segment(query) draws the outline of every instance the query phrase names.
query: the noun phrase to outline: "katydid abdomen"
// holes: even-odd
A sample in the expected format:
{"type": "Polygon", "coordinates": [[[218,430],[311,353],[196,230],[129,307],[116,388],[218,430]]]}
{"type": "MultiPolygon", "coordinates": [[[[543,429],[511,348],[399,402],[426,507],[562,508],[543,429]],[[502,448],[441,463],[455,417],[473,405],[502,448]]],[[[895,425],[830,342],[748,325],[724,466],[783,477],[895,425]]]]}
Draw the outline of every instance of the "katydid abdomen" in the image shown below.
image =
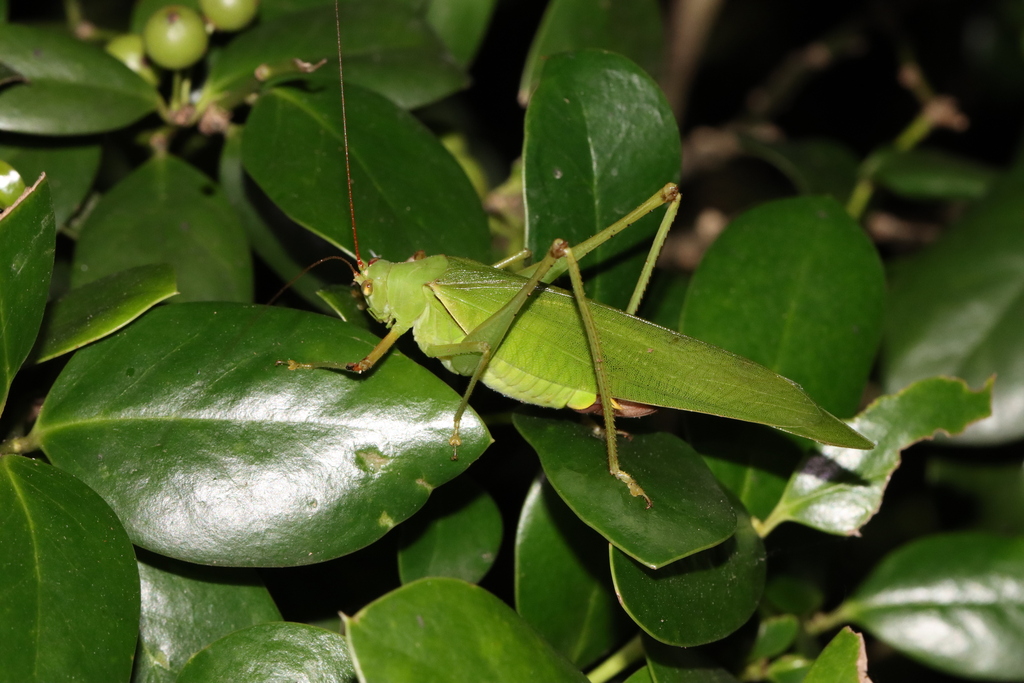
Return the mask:
{"type": "MultiPolygon", "coordinates": [[[[814,402],[797,384],[752,361],[604,305],[589,302],[598,330],[613,398],[648,405],[700,412],[768,425],[827,444],[868,449],[873,444],[814,402]]],[[[493,389],[518,400],[547,407],[585,409],[598,399],[594,367],[577,304],[571,292],[549,286],[537,287],[492,355],[481,381],[493,389]]],[[[443,355],[436,350],[462,344],[468,335],[504,307],[525,284],[526,278],[472,261],[453,257],[430,257],[445,260],[420,271],[430,277],[405,278],[405,271],[418,267],[420,262],[388,264],[387,289],[391,298],[417,280],[422,292],[407,299],[423,302],[415,321],[404,321],[403,327],[411,324],[417,342],[427,355],[438,356],[451,371],[470,376],[479,362],[480,354],[443,355]]],[[[372,296],[367,300],[375,317],[387,321],[381,301],[372,296]]]]}

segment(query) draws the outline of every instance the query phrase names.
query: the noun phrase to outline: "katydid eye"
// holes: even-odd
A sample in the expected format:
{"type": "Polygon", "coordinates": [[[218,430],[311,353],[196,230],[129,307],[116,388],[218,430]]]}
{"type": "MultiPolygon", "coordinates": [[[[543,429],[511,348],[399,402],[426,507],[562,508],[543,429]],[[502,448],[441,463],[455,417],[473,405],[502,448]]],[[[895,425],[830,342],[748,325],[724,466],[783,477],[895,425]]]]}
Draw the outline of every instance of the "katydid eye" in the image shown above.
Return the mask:
{"type": "Polygon", "coordinates": [[[363,283],[362,289],[362,293],[364,297],[369,297],[372,293],[372,281],[368,280],[363,283]]]}

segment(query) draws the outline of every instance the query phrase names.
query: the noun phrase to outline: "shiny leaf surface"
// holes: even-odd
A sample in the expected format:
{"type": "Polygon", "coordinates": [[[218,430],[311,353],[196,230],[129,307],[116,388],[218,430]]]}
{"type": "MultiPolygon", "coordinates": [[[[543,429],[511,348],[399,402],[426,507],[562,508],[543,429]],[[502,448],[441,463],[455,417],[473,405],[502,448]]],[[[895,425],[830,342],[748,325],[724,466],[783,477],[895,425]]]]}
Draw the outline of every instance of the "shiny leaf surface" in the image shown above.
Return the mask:
{"type": "Polygon", "coordinates": [[[896,649],[932,667],[959,676],[997,680],[1018,680],[1024,677],[1024,602],[1024,539],[975,532],[931,536],[914,541],[894,551],[880,563],[839,611],[844,618],[862,626],[896,649]]]}
{"type": "MultiPolygon", "coordinates": [[[[418,9],[397,0],[379,0],[369,3],[358,0],[341,0],[340,6],[345,86],[356,85],[374,90],[404,109],[420,107],[465,88],[469,80],[418,9]]],[[[214,100],[233,95],[235,90],[248,91],[260,89],[252,73],[261,65],[289,69],[290,78],[297,76],[289,67],[294,57],[314,64],[325,58],[329,61],[310,76],[317,86],[338,93],[337,42],[334,3],[325,3],[320,6],[289,13],[274,21],[266,21],[247,31],[225,48],[212,68],[203,97],[214,100]]]]}
{"type": "Polygon", "coordinates": [[[765,549],[760,537],[756,534],[747,515],[738,510],[739,519],[735,535],[722,544],[678,561],[660,569],[647,568],[614,548],[610,548],[612,574],[617,593],[624,608],[643,630],[655,639],[667,644],[686,647],[717,641],[734,632],[748,620],[759,603],[765,579],[765,549]]]}
{"type": "MultiPolygon", "coordinates": [[[[346,87],[346,96],[355,208],[364,260],[375,254],[402,261],[420,248],[430,254],[451,254],[486,261],[489,254],[489,239],[485,217],[477,195],[455,159],[423,125],[379,95],[356,87],[346,87]]],[[[336,89],[313,92],[279,88],[262,95],[250,115],[243,140],[243,165],[265,192],[291,218],[345,251],[352,252],[352,237],[345,178],[340,99],[336,89]]]]}
{"type": "Polygon", "coordinates": [[[218,640],[192,657],[179,674],[176,683],[220,683],[226,681],[237,683],[261,683],[265,681],[302,681],[306,683],[356,683],[357,677],[343,638],[337,634],[317,627],[294,623],[272,623],[253,626],[232,633],[218,640]]]}
{"type": "Polygon", "coordinates": [[[245,566],[281,566],[318,562],[348,553],[375,541],[421,507],[432,489],[457,475],[479,456],[490,439],[474,415],[464,418],[459,461],[452,461],[449,442],[458,396],[426,371],[394,352],[366,378],[329,370],[290,371],[277,360],[349,362],[364,356],[376,342],[371,335],[328,317],[285,309],[222,304],[169,305],[152,311],[123,331],[75,354],[47,398],[33,433],[53,463],[83,478],[115,508],[136,545],[173,557],[199,563],[245,566]]]}
{"type": "Polygon", "coordinates": [[[174,156],[162,155],[155,157],[136,169],[106,194],[95,207],[82,227],[73,262],[71,286],[78,287],[115,273],[146,264],[165,263],[173,266],[181,294],[175,302],[206,300],[249,301],[252,296],[252,269],[248,246],[237,216],[217,185],[194,167],[174,156]]]}
{"type": "Polygon", "coordinates": [[[137,267],[105,277],[70,291],[62,298],[48,306],[43,321],[40,341],[35,358],[36,362],[42,362],[74,350],[110,334],[126,325],[153,306],[177,293],[173,268],[164,263],[137,267]]]}
{"type": "Polygon", "coordinates": [[[917,380],[936,375],[958,376],[977,386],[994,374],[999,375],[993,396],[993,416],[971,428],[958,441],[973,444],[998,444],[1024,437],[1024,365],[1021,361],[1020,341],[1024,336],[1024,231],[1020,230],[1020,217],[1024,211],[1024,169],[1006,174],[985,197],[931,248],[893,271],[882,372],[885,391],[894,392],[917,380]]]}
{"type": "Polygon", "coordinates": [[[820,453],[810,454],[792,476],[778,505],[763,525],[767,530],[784,521],[795,521],[827,533],[853,535],[878,511],[888,480],[899,465],[899,455],[902,450],[921,440],[931,438],[936,432],[959,433],[971,423],[988,416],[992,384],[973,392],[964,382],[940,377],[919,381],[899,393],[878,399],[850,424],[878,444],[874,450],[866,451],[823,446],[820,453]]]}
{"type": "MultiPolygon", "coordinates": [[[[620,55],[594,50],[554,56],[545,62],[543,78],[527,109],[523,154],[528,247],[536,255],[544,255],[557,237],[574,244],[587,239],[630,212],[678,176],[681,156],[676,122],[659,87],[641,68],[620,55]]],[[[581,262],[589,297],[620,309],[625,309],[663,212],[660,208],[596,249],[581,262]]]]}
{"type": "Polygon", "coordinates": [[[132,546],[116,516],[100,497],[77,479],[41,461],[13,455],[0,456],[0,561],[0,681],[7,683],[47,683],[51,681],[124,681],[130,675],[139,619],[139,583],[132,546]]]}
{"type": "Polygon", "coordinates": [[[524,104],[536,88],[546,61],[560,53],[596,48],[620,54],[638,63],[652,76],[658,77],[663,56],[662,37],[663,30],[658,5],[650,0],[555,0],[548,4],[544,17],[532,43],[520,83],[519,100],[524,104]]]}
{"type": "Polygon", "coordinates": [[[155,109],[160,99],[156,90],[124,65],[98,47],[56,31],[21,25],[2,23],[0,27],[0,61],[19,72],[28,81],[0,89],[0,130],[41,135],[77,135],[111,131],[127,126],[155,109]]]}
{"type": "Polygon", "coordinates": [[[616,600],[607,565],[607,541],[580,521],[559,497],[548,482],[536,480],[523,504],[516,537],[515,595],[517,612],[556,649],[578,666],[585,667],[626,638],[633,627],[616,600]]]}
{"type": "Polygon", "coordinates": [[[595,437],[586,426],[568,421],[517,414],[513,417],[517,429],[537,452],[551,485],[578,516],[615,546],[648,567],[661,567],[721,543],[730,537],[736,529],[736,515],[729,501],[698,454],[677,437],[664,433],[636,435],[631,440],[619,439],[620,466],[635,478],[651,498],[653,506],[646,510],[643,498],[632,497],[625,485],[609,474],[604,440],[595,437]]]}
{"type": "Polygon", "coordinates": [[[45,172],[51,189],[54,215],[58,226],[64,225],[77,210],[91,187],[100,163],[101,146],[86,139],[69,139],[55,140],[29,136],[3,135],[0,139],[0,158],[15,166],[24,178],[35,179],[45,172]]]}
{"type": "Polygon", "coordinates": [[[400,527],[398,563],[401,581],[405,584],[426,577],[452,577],[471,583],[479,582],[495,562],[502,536],[502,523],[501,514],[493,498],[466,476],[448,484],[435,493],[419,513],[400,527]]]}
{"type": "Polygon", "coordinates": [[[802,197],[766,203],[737,217],[711,247],[690,282],[680,331],[753,360],[800,384],[825,409],[841,418],[855,413],[881,336],[885,278],[877,252],[861,229],[835,200],[819,197],[802,197]]]}
{"type": "Polygon", "coordinates": [[[480,681],[516,683],[531,681],[586,683],[587,678],[563,657],[556,652],[513,611],[496,597],[481,588],[451,578],[431,578],[412,583],[385,595],[345,621],[350,647],[362,681],[369,683],[420,683],[480,681]]]}
{"type": "Polygon", "coordinates": [[[252,570],[213,568],[190,564],[143,552],[138,562],[142,599],[139,651],[136,658],[134,681],[150,683],[172,683],[190,657],[214,641],[237,630],[268,621],[279,621],[281,616],[269,593],[252,570]]]}
{"type": "Polygon", "coordinates": [[[804,683],[870,683],[867,677],[867,659],[863,636],[846,627],[831,640],[807,672],[804,683]]]}
{"type": "Polygon", "coordinates": [[[790,613],[762,619],[759,625],[757,638],[749,656],[750,660],[765,658],[771,659],[780,655],[790,648],[798,633],[800,626],[798,618],[790,613]]]}
{"type": "Polygon", "coordinates": [[[737,683],[737,679],[726,670],[710,661],[697,650],[666,645],[650,638],[644,638],[644,648],[646,652],[648,665],[653,683],[737,683]]]}
{"type": "Polygon", "coordinates": [[[29,354],[36,339],[44,312],[54,260],[55,238],[55,225],[47,181],[43,178],[14,205],[0,216],[0,412],[4,407],[12,379],[29,354]]]}

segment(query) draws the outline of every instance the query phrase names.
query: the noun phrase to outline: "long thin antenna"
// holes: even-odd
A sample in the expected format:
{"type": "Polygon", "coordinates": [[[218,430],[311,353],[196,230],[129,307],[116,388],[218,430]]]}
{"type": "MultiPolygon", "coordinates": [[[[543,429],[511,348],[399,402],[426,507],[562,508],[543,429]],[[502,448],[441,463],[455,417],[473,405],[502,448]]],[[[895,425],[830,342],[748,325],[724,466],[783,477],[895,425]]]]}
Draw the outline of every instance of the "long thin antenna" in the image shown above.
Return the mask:
{"type": "Polygon", "coordinates": [[[351,171],[349,144],[347,130],[347,121],[342,59],[342,45],[340,31],[340,16],[339,1],[335,0],[336,31],[339,68],[339,82],[341,98],[343,141],[347,186],[351,225],[353,233],[354,249],[358,268],[362,270],[365,265],[361,258],[359,247],[353,198],[353,183],[351,171]]]}

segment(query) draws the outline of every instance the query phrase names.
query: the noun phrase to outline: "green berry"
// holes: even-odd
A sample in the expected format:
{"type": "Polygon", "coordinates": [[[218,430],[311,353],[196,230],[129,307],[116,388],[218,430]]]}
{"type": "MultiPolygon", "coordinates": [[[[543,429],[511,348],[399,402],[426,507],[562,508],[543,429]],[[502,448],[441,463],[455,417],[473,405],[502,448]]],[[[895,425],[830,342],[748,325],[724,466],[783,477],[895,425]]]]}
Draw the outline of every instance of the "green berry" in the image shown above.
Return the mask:
{"type": "Polygon", "coordinates": [[[255,18],[258,7],[258,0],[200,0],[199,4],[206,18],[217,30],[226,31],[236,31],[246,26],[255,18]]]}
{"type": "Polygon", "coordinates": [[[10,206],[19,199],[25,190],[26,186],[21,176],[14,168],[4,161],[0,161],[0,209],[4,209],[10,206]]]}
{"type": "Polygon", "coordinates": [[[154,13],[147,22],[143,34],[146,52],[156,65],[169,69],[183,69],[197,62],[206,52],[208,40],[203,21],[195,11],[187,7],[175,5],[162,8],[154,13]]]}
{"type": "Polygon", "coordinates": [[[122,34],[109,41],[105,48],[107,52],[116,58],[152,85],[156,85],[160,82],[157,74],[149,65],[145,57],[145,52],[142,35],[134,34],[122,34]]]}

